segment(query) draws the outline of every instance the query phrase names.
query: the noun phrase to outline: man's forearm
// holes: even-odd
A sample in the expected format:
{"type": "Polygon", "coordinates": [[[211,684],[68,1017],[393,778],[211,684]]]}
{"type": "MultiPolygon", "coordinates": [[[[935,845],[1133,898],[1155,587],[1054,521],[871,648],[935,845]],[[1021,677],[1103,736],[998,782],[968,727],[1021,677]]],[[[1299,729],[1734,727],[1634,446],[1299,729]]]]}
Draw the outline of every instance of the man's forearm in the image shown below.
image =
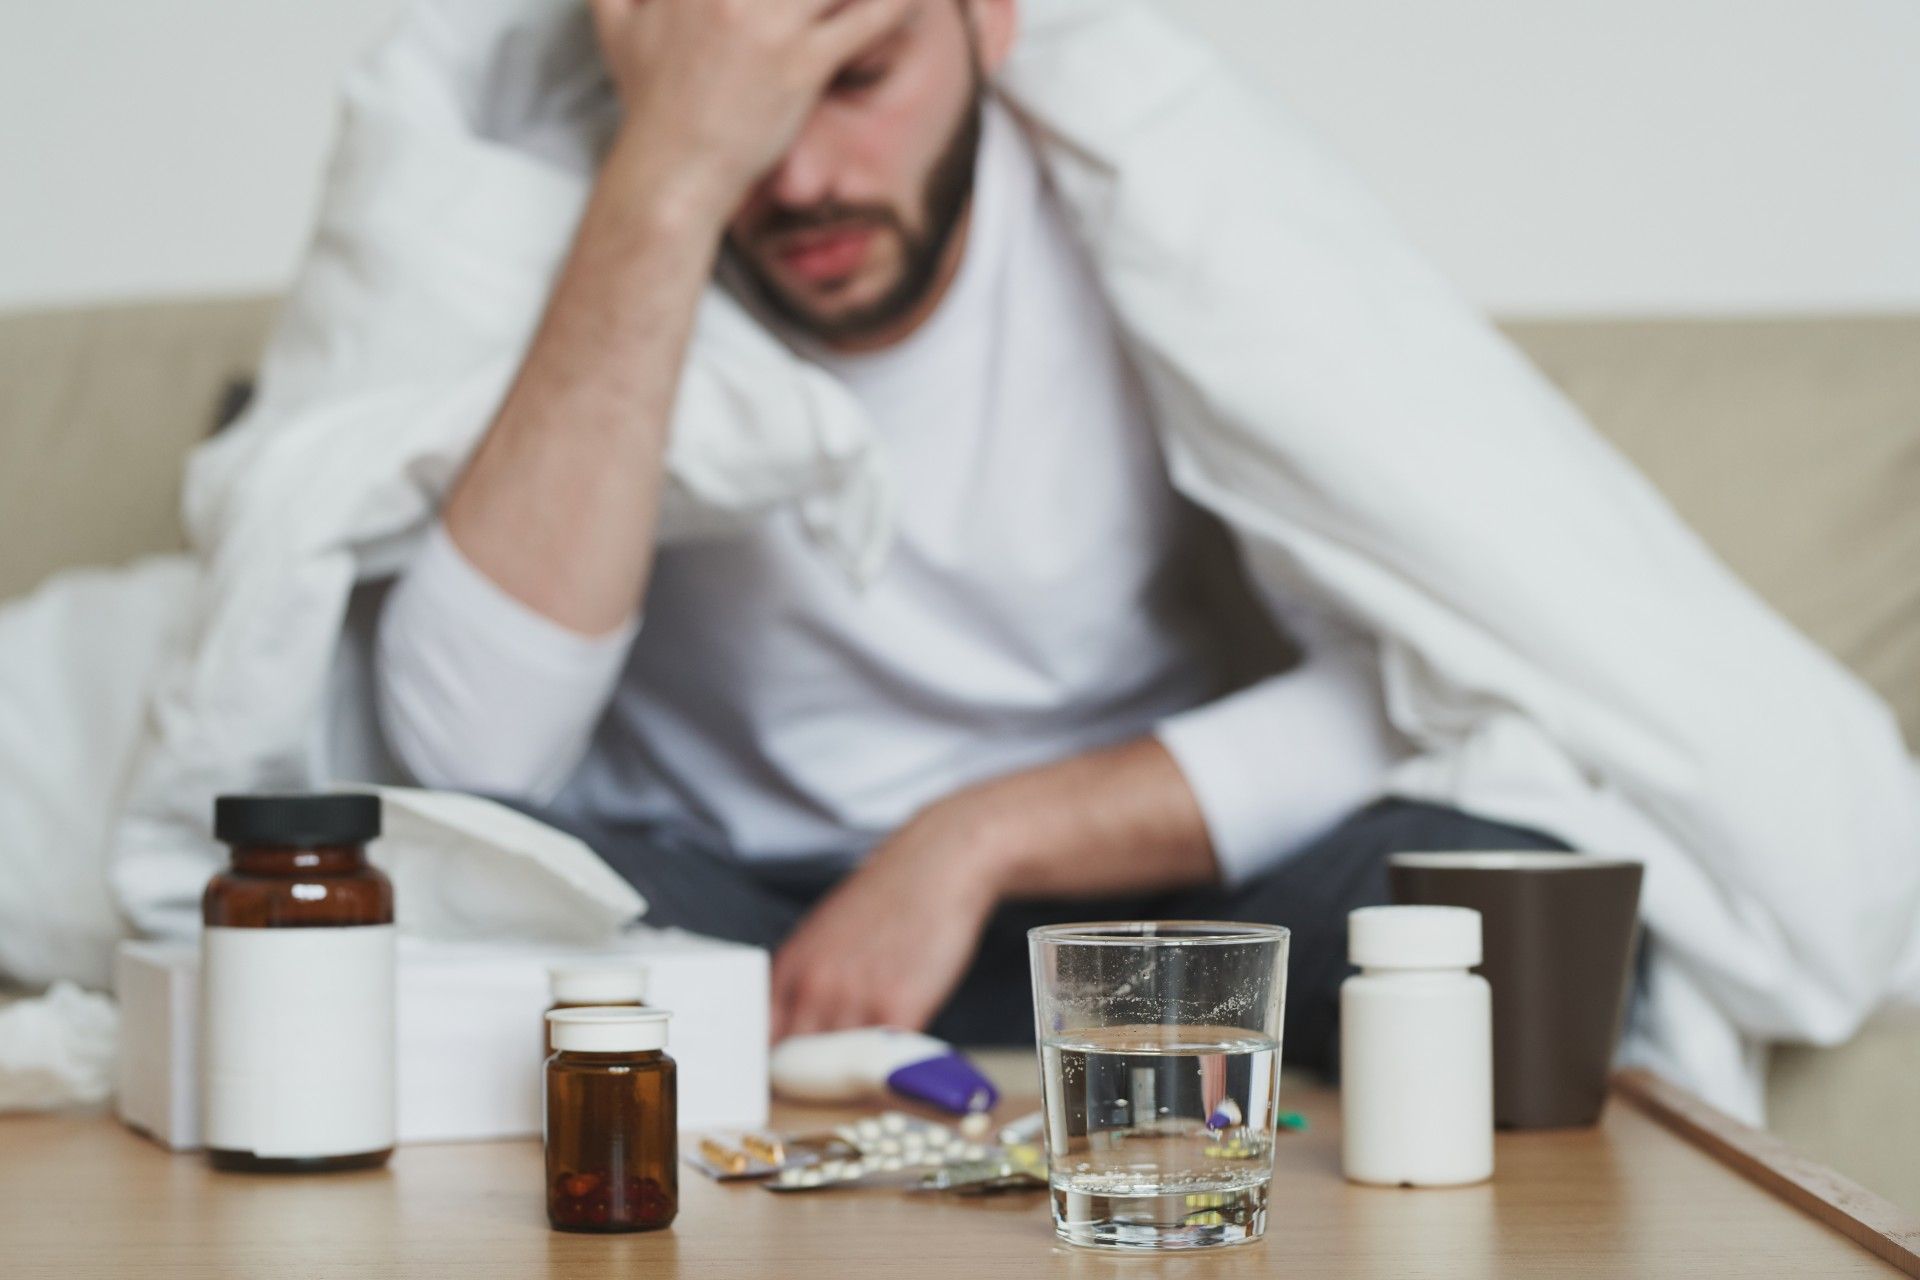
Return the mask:
{"type": "Polygon", "coordinates": [[[1202,813],[1177,764],[1154,737],[974,785],[928,807],[898,831],[805,918],[776,954],[771,975],[775,1037],[859,1025],[924,1026],[961,980],[997,902],[1012,898],[1077,898],[1146,893],[1213,881],[1217,871],[1202,813]]]}
{"type": "Polygon", "coordinates": [[[1149,736],[997,780],[977,788],[977,819],[996,896],[1003,899],[1126,895],[1214,882],[1219,874],[1202,811],[1177,763],[1156,738],[1149,736]]]}
{"type": "Polygon", "coordinates": [[[533,342],[500,411],[445,507],[445,525],[460,551],[494,583],[553,621],[585,634],[609,633],[630,618],[642,596],[652,557],[668,425],[694,315],[717,251],[725,194],[695,169],[673,163],[643,136],[623,132],[603,168],[533,342]]]}

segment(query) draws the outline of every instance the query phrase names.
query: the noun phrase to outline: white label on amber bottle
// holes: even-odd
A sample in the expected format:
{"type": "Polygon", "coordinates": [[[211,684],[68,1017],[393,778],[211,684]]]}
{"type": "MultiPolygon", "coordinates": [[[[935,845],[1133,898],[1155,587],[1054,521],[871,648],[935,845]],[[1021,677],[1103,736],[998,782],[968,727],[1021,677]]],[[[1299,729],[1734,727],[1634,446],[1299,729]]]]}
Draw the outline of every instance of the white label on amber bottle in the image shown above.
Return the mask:
{"type": "Polygon", "coordinates": [[[203,1142],[209,1147],[273,1158],[301,1158],[356,1154],[391,1147],[395,1133],[395,958],[393,925],[289,928],[206,927],[202,942],[203,1142]]]}

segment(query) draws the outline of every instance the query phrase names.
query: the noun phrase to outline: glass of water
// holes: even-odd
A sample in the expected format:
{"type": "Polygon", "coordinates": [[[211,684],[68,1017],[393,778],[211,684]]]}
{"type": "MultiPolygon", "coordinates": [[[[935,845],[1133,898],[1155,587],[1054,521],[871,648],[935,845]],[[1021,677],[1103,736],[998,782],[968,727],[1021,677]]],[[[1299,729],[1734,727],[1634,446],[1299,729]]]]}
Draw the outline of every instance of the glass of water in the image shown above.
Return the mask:
{"type": "Polygon", "coordinates": [[[1184,921],[1047,926],[1029,931],[1052,1203],[1057,1235],[1071,1244],[1144,1249],[1186,1249],[1252,1241],[1264,1233],[1272,1168],[1289,932],[1284,927],[1184,921]]]}

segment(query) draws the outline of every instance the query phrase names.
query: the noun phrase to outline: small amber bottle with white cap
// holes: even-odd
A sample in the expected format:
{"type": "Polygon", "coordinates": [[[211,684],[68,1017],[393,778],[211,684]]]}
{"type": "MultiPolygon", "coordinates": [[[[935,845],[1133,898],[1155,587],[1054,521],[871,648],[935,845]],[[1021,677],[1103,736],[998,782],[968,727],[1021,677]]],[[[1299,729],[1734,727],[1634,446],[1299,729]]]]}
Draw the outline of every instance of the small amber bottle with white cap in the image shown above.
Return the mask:
{"type": "MultiPolygon", "coordinates": [[[[644,1007],[648,988],[648,969],[638,963],[608,959],[576,962],[549,967],[550,1003],[549,1011],[593,1007],[637,1008],[644,1007]]],[[[554,1049],[550,1023],[546,1028],[546,1053],[551,1054],[554,1049]]]]}
{"type": "Polygon", "coordinates": [[[1363,1183],[1406,1186],[1446,1186],[1482,1182],[1493,1173],[1492,1047],[1491,990],[1485,979],[1469,971],[1482,961],[1480,913],[1459,907],[1387,906],[1356,910],[1349,915],[1349,960],[1362,969],[1341,988],[1342,1160],[1346,1177],[1363,1183]]]}
{"type": "Polygon", "coordinates": [[[665,1052],[669,1012],[650,1008],[584,1008],[552,1011],[547,1015],[555,1048],[545,1067],[545,1141],[548,1217],[554,1230],[589,1232],[623,1232],[659,1229],[672,1223],[678,1208],[677,1107],[676,1066],[665,1052]]]}

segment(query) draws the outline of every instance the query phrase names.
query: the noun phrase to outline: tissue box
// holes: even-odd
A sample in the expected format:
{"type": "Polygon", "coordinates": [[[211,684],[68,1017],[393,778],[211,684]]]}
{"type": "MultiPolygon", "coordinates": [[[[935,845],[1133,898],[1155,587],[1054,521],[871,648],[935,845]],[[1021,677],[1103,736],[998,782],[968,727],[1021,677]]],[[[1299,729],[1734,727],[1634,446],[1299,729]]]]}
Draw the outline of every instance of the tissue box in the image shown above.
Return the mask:
{"type": "MultiPolygon", "coordinates": [[[[627,954],[649,969],[649,1004],[673,1010],[668,1052],[678,1063],[679,1120],[682,1127],[723,1128],[764,1126],[768,1099],[768,959],[762,950],[679,932],[641,929],[626,936],[614,949],[543,947],[526,944],[400,942],[397,987],[398,1138],[402,1144],[539,1135],[548,965],[627,954]]],[[[198,943],[186,942],[122,942],[115,965],[122,1026],[117,1109],[122,1121],[174,1150],[198,1147],[198,943]]]]}

